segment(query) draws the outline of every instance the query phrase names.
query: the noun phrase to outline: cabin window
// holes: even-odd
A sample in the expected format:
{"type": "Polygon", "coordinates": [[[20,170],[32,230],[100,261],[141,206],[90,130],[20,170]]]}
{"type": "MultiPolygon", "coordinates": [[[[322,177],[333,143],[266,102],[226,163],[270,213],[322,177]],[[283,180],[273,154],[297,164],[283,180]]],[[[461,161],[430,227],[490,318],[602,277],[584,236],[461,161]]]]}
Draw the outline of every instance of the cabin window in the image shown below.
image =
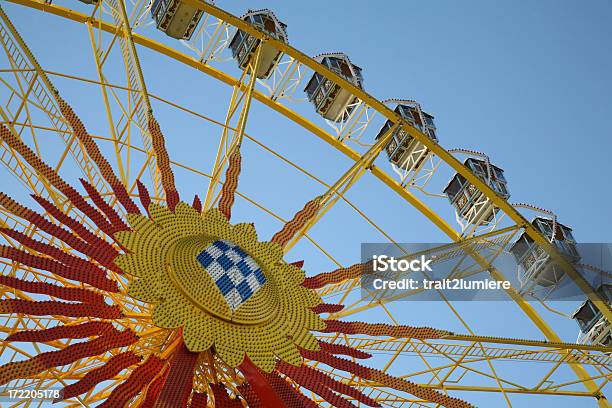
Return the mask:
{"type": "Polygon", "coordinates": [[[496,177],[500,180],[504,182],[506,182],[506,180],[501,169],[498,169],[494,168],[495,170],[496,177]]]}
{"type": "Polygon", "coordinates": [[[564,254],[574,258],[580,257],[579,256],[578,252],[574,244],[569,241],[563,240],[559,240],[555,242],[556,247],[561,250],[564,254]]]}
{"type": "Polygon", "coordinates": [[[522,235],[516,242],[512,248],[511,251],[515,256],[518,260],[522,259],[528,251],[530,248],[531,243],[528,241],[525,235],[522,235]]]}
{"type": "Polygon", "coordinates": [[[402,107],[401,111],[399,112],[402,117],[411,124],[416,127],[419,127],[416,122],[417,119],[415,119],[418,115],[417,113],[413,111],[410,107],[402,107]]]}
{"type": "Polygon", "coordinates": [[[575,317],[582,331],[585,332],[589,329],[593,321],[596,316],[596,313],[591,305],[590,301],[587,301],[575,315],[575,317]]]}
{"type": "MultiPolygon", "coordinates": [[[[563,229],[561,225],[557,224],[556,223],[555,234],[554,239],[557,240],[561,241],[565,240],[565,237],[563,229]]],[[[552,230],[552,225],[551,228],[552,230]]]]}
{"type": "Polygon", "coordinates": [[[344,75],[350,78],[352,77],[352,72],[348,64],[344,61],[340,62],[339,61],[340,72],[344,75]]]}
{"type": "Polygon", "coordinates": [[[394,152],[398,145],[398,144],[394,137],[393,139],[389,140],[391,141],[387,144],[386,150],[388,155],[391,156],[392,156],[394,152]]]}
{"type": "Polygon", "coordinates": [[[563,232],[565,239],[566,240],[570,241],[575,242],[573,235],[570,229],[566,227],[563,227],[563,232]]]}
{"type": "Polygon", "coordinates": [[[487,172],[486,167],[483,162],[472,160],[469,163],[469,167],[470,167],[474,175],[475,175],[479,178],[484,181],[488,181],[489,177],[487,172]]]}
{"type": "Polygon", "coordinates": [[[155,20],[158,27],[161,23],[163,19],[164,15],[163,10],[160,9],[155,15],[155,20]]]}
{"type": "Polygon", "coordinates": [[[159,5],[160,7],[161,0],[155,0],[155,2],[153,4],[151,10],[152,8],[153,13],[157,14],[158,10],[159,5]]]}
{"type": "Polygon", "coordinates": [[[230,45],[231,50],[232,49],[234,55],[235,57],[238,53],[239,46],[241,45],[243,40],[244,32],[238,30],[230,45]]]}
{"type": "Polygon", "coordinates": [[[447,188],[446,192],[450,200],[453,201],[454,199],[462,188],[462,183],[460,179],[461,175],[457,175],[451,182],[447,188]]]}
{"type": "Polygon", "coordinates": [[[414,118],[414,122],[420,127],[424,126],[423,125],[421,118],[421,116],[418,111],[414,108],[410,108],[411,113],[414,118]]]}
{"type": "Polygon", "coordinates": [[[157,26],[159,26],[164,20],[166,16],[167,11],[169,7],[169,1],[161,0],[156,4],[158,4],[157,8],[155,12],[155,18],[157,26]]]}
{"type": "Polygon", "coordinates": [[[550,224],[544,220],[538,219],[537,224],[540,231],[549,238],[552,237],[552,228],[550,224]]]}
{"type": "Polygon", "coordinates": [[[472,159],[469,159],[468,166],[472,171],[474,173],[482,173],[482,169],[480,165],[480,162],[478,162],[472,159]]]}
{"type": "Polygon", "coordinates": [[[264,29],[270,33],[274,33],[276,32],[276,28],[275,24],[273,20],[267,17],[265,17],[264,20],[264,29]]]}
{"type": "Polygon", "coordinates": [[[323,78],[317,73],[315,73],[315,74],[310,81],[306,89],[307,94],[310,96],[314,94],[323,78]]]}

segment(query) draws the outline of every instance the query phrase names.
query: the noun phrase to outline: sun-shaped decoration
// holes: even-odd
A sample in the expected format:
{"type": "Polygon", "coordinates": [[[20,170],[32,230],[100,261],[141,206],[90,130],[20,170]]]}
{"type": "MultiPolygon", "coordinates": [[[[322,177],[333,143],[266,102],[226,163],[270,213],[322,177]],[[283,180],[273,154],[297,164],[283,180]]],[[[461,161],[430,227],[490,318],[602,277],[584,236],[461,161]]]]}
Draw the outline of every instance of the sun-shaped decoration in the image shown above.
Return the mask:
{"type": "Polygon", "coordinates": [[[301,359],[297,346],[310,350],[319,350],[318,343],[310,331],[324,329],[325,323],[311,309],[322,301],[315,292],[301,286],[306,274],[301,269],[282,260],[283,250],[277,243],[259,241],[254,227],[249,224],[231,225],[219,209],[212,209],[201,214],[187,203],[178,203],[173,213],[168,207],[152,203],[148,208],[151,218],[140,215],[131,215],[127,217],[133,231],[118,232],[114,237],[129,251],[114,262],[127,273],[138,278],[130,284],[128,294],[140,300],[155,304],[152,319],[156,326],[171,329],[182,327],[185,344],[191,352],[203,352],[214,346],[221,359],[233,368],[242,363],[245,353],[258,368],[270,373],[276,364],[275,357],[294,365],[300,365],[301,359]]]}
{"type": "Polygon", "coordinates": [[[28,229],[0,227],[0,234],[14,245],[0,245],[0,258],[6,258],[25,271],[35,269],[49,274],[50,282],[26,280],[28,275],[0,275],[0,284],[17,296],[0,298],[0,315],[51,316],[60,318],[56,327],[15,330],[2,340],[4,345],[13,342],[52,343],[60,348],[0,366],[0,385],[35,377],[44,372],[91,358],[101,362],[80,372],[81,377],[62,388],[55,401],[90,398],[102,408],[141,407],[262,407],[313,408],[317,406],[310,396],[315,394],[332,406],[350,408],[356,403],[376,407],[381,406],[367,391],[337,379],[318,367],[320,363],[351,378],[357,378],[446,407],[470,408],[466,402],[356,362],[372,356],[352,345],[316,339],[316,332],[334,333],[339,340],[348,335],[380,336],[410,339],[440,339],[450,332],[428,328],[345,321],[319,317],[341,311],[344,305],[323,303],[316,290],[360,277],[366,265],[359,264],[304,278],[303,262],[287,263],[282,258],[288,243],[321,211],[321,196],[310,201],[268,241],[260,241],[253,225],[229,223],[241,166],[240,139],[231,147],[218,207],[204,209],[197,195],[191,205],[180,201],[162,132],[151,114],[148,125],[165,198],[154,204],[144,184],[137,182],[138,194],[130,194],[70,106],[58,96],[61,112],[113,194],[107,200],[93,184],[81,180],[87,195],[83,195],[66,182],[10,129],[0,125],[0,140],[10,146],[79,213],[67,210],[40,196],[33,198],[46,211],[41,214],[22,205],[0,192],[0,207],[44,233],[33,238],[28,229]],[[122,378],[104,398],[94,392],[104,381],[113,381],[121,372],[122,378]],[[134,318],[133,302],[145,302],[144,312],[134,318]],[[162,337],[149,337],[160,330],[162,337]]]}

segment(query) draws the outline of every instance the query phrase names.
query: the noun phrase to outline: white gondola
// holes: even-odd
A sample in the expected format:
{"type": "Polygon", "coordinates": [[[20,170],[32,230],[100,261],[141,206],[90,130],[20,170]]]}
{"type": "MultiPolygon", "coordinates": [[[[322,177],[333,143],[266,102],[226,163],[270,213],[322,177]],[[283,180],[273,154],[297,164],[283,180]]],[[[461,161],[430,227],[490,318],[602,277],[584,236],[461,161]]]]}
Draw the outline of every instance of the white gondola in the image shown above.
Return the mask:
{"type": "MultiPolygon", "coordinates": [[[[178,39],[190,39],[202,16],[203,12],[197,8],[190,5],[180,0],[153,0],[151,7],[151,13],[158,29],[164,32],[169,36],[178,39]]],[[[206,2],[212,4],[212,1],[208,0],[206,2]]]]}
{"type": "MultiPolygon", "coordinates": [[[[576,311],[572,316],[576,321],[581,329],[576,343],[583,344],[598,344],[608,347],[612,346],[612,331],[610,323],[606,320],[602,313],[596,308],[590,300],[586,300],[576,311]]],[[[601,298],[608,303],[609,306],[612,306],[612,285],[606,284],[602,284],[596,291],[601,298]]]]}
{"type": "MultiPolygon", "coordinates": [[[[273,12],[267,9],[250,10],[240,18],[251,24],[271,37],[281,41],[287,44],[288,40],[286,29],[287,26],[278,19],[273,12]]],[[[260,41],[241,30],[237,30],[229,45],[233,57],[237,62],[240,68],[245,70],[255,53],[260,41]]],[[[268,78],[282,56],[282,52],[269,44],[264,43],[264,45],[260,52],[259,61],[256,72],[256,77],[261,79],[268,78]]]]}
{"type": "MultiPolygon", "coordinates": [[[[317,112],[327,119],[332,121],[339,122],[346,111],[350,112],[357,99],[352,93],[342,88],[334,82],[315,72],[309,81],[305,89],[309,100],[314,105],[317,112]]],[[[363,82],[362,69],[356,65],[352,64],[347,55],[340,53],[328,53],[315,56],[315,60],[322,64],[340,76],[344,78],[358,87],[363,89],[363,82]]]]}
{"type": "MultiPolygon", "coordinates": [[[[401,128],[395,130],[391,139],[385,147],[386,152],[390,162],[406,171],[415,171],[420,168],[427,156],[429,151],[426,147],[401,128]]],[[[411,101],[397,101],[397,105],[394,110],[400,116],[431,139],[437,142],[436,128],[433,116],[421,110],[419,104],[411,101]]],[[[393,121],[387,120],[376,136],[376,140],[383,136],[393,125],[393,121]]]]}
{"type": "MultiPolygon", "coordinates": [[[[565,273],[562,267],[552,260],[548,253],[531,239],[525,232],[515,242],[510,249],[519,266],[519,279],[523,287],[532,282],[544,287],[548,287],[559,283],[565,273]]],[[[572,232],[570,228],[550,218],[540,217],[535,217],[531,224],[546,237],[557,249],[560,254],[570,263],[576,263],[580,258],[572,232]]]]}
{"type": "MultiPolygon", "coordinates": [[[[459,218],[465,221],[469,224],[477,226],[489,223],[493,220],[498,208],[494,206],[490,199],[464,177],[457,172],[443,191],[455,209],[459,218]]],[[[464,164],[474,174],[504,199],[508,199],[510,195],[507,189],[507,183],[501,168],[489,163],[487,160],[470,157],[465,160],[464,164]]]]}

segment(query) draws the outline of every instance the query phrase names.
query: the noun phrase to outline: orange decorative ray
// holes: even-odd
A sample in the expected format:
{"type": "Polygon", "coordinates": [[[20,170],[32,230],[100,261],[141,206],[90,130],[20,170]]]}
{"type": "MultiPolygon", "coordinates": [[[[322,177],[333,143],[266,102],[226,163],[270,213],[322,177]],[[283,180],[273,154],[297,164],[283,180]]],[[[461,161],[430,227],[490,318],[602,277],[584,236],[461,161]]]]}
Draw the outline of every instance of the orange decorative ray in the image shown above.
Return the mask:
{"type": "Polygon", "coordinates": [[[271,241],[276,243],[283,247],[293,238],[295,234],[309,222],[316,215],[320,208],[321,203],[321,199],[318,197],[305,204],[304,208],[296,213],[293,218],[293,219],[286,223],[283,228],[272,237],[271,241]]]}
{"type": "Polygon", "coordinates": [[[364,334],[374,336],[387,336],[397,338],[435,339],[437,339],[449,334],[451,332],[425,327],[416,327],[401,325],[391,325],[379,323],[350,322],[335,320],[326,320],[326,328],[321,331],[328,333],[359,334],[364,334]]]}
{"type": "Polygon", "coordinates": [[[182,341],[177,348],[170,364],[169,372],[167,376],[170,380],[165,382],[157,399],[154,405],[155,408],[170,408],[186,406],[192,389],[193,383],[194,370],[199,354],[195,353],[189,351],[182,341]]]}
{"type": "MultiPolygon", "coordinates": [[[[246,357],[229,365],[219,350],[229,345],[215,343],[203,356],[189,350],[182,336],[183,326],[155,324],[152,314],[158,306],[152,303],[140,313],[132,311],[132,302],[116,302],[122,296],[150,295],[147,280],[133,287],[134,277],[142,277],[137,269],[133,275],[124,273],[119,265],[136,265],[124,234],[132,233],[130,226],[184,213],[196,223],[206,219],[224,220],[227,231],[254,231],[254,227],[229,225],[241,168],[241,154],[237,148],[230,156],[218,208],[197,216],[203,209],[199,197],[195,196],[191,207],[180,202],[163,134],[157,121],[150,115],[148,123],[168,208],[154,204],[146,187],[137,179],[138,196],[148,218],[140,211],[80,120],[69,105],[61,100],[60,107],[76,135],[114,193],[111,197],[103,196],[95,185],[81,179],[86,195],[82,195],[62,178],[6,127],[0,127],[0,138],[24,158],[26,162],[63,194],[79,212],[71,215],[48,198],[32,196],[45,212],[45,216],[22,205],[0,192],[0,206],[54,238],[54,243],[42,242],[26,232],[2,227],[0,233],[21,247],[0,246],[0,256],[25,267],[48,272],[48,277],[56,277],[60,284],[28,281],[20,277],[0,276],[0,285],[11,288],[18,297],[25,293],[51,296],[51,300],[5,298],[0,300],[0,313],[85,318],[86,320],[45,329],[16,332],[5,338],[7,342],[48,342],[63,339],[88,339],[29,359],[0,366],[0,383],[34,376],[52,368],[70,364],[82,358],[114,354],[101,365],[92,367],[80,379],[64,388],[58,401],[72,398],[91,391],[100,383],[114,378],[124,370],[126,379],[114,387],[108,397],[99,407],[123,407],[138,399],[140,407],[203,407],[213,401],[215,407],[262,407],[313,408],[318,405],[303,391],[310,390],[334,406],[349,408],[357,405],[378,406],[376,401],[357,388],[331,377],[309,361],[319,362],[350,375],[388,387],[449,408],[467,408],[468,403],[338,356],[365,360],[372,355],[346,345],[329,343],[312,337],[316,332],[401,338],[430,339],[442,338],[450,332],[429,328],[321,319],[319,314],[340,312],[344,305],[323,303],[314,290],[355,278],[368,271],[369,262],[302,279],[303,260],[285,264],[278,246],[285,247],[321,210],[322,198],[318,197],[305,204],[270,240],[278,245],[259,244],[258,251],[271,251],[268,255],[289,272],[274,277],[294,284],[300,296],[311,299],[304,303],[304,318],[316,322],[306,328],[298,340],[305,344],[289,353],[279,347],[278,354],[270,352],[265,371],[246,357]],[[136,313],[143,324],[133,325],[166,332],[171,335],[153,350],[147,348],[151,339],[129,330],[120,331],[114,326],[124,324],[118,319],[128,319],[136,313]],[[74,281],[74,286],[64,286],[64,279],[74,281]],[[211,390],[212,396],[202,392],[203,387],[211,390]],[[126,292],[125,282],[135,291],[126,292]],[[121,255],[125,263],[116,259],[121,255]]],[[[162,261],[154,261],[152,269],[162,266],[162,261]]]]}
{"type": "Polygon", "coordinates": [[[20,291],[32,293],[43,294],[66,300],[75,301],[86,303],[104,303],[104,296],[100,293],[94,292],[88,289],[77,287],[69,287],[61,286],[45,282],[33,282],[14,277],[1,275],[0,278],[0,285],[6,286],[20,291]]]}
{"type": "Polygon", "coordinates": [[[180,200],[178,192],[175,185],[174,175],[171,168],[169,156],[165,144],[165,139],[158,123],[154,117],[150,115],[148,122],[149,131],[151,135],[153,148],[157,159],[157,165],[161,174],[162,186],[166,194],[166,201],[170,209],[173,210],[180,200]]]}
{"type": "Polygon", "coordinates": [[[101,408],[124,408],[129,401],[140,392],[151,382],[164,366],[165,361],[156,356],[150,355],[145,362],[140,365],[130,374],[129,378],[114,389],[106,400],[97,407],[101,408]]]}
{"type": "Polygon", "coordinates": [[[84,146],[89,156],[96,164],[105,180],[109,183],[118,200],[128,213],[140,214],[138,208],[131,199],[126,189],[117,177],[111,166],[101,153],[97,145],[87,131],[81,120],[74,112],[68,103],[59,97],[59,104],[60,110],[69,123],[73,130],[75,135],[84,146]]]}
{"type": "Polygon", "coordinates": [[[60,396],[53,402],[58,402],[64,400],[83,394],[90,390],[100,383],[107,380],[111,379],[125,369],[140,362],[142,358],[128,351],[116,355],[112,357],[102,366],[89,371],[82,379],[65,387],[61,391],[60,396]]]}
{"type": "Polygon", "coordinates": [[[129,329],[120,332],[113,329],[113,333],[106,333],[91,341],[70,345],[61,350],[48,352],[40,354],[30,359],[17,362],[13,362],[0,366],[0,384],[5,384],[14,379],[21,378],[30,378],[50,368],[62,366],[73,362],[81,358],[99,355],[114,349],[132,344],[138,340],[138,336],[129,329]]]}
{"type": "Polygon", "coordinates": [[[219,210],[225,215],[228,220],[231,218],[231,211],[235,198],[235,193],[237,188],[239,175],[241,170],[241,156],[240,151],[237,147],[231,154],[229,158],[229,164],[227,170],[226,169],[225,181],[221,190],[221,197],[219,203],[219,210]]]}
{"type": "Polygon", "coordinates": [[[30,330],[13,333],[6,338],[6,341],[17,342],[47,342],[64,338],[69,338],[73,339],[91,337],[97,335],[105,334],[114,330],[113,326],[110,322],[100,321],[93,321],[75,325],[62,325],[47,329],[37,330],[30,330]]]}
{"type": "Polygon", "coordinates": [[[15,313],[20,313],[35,316],[55,316],[78,317],[94,317],[106,319],[118,319],[124,317],[120,307],[116,305],[110,305],[103,303],[96,304],[86,303],[68,303],[57,301],[34,301],[22,299],[0,299],[0,313],[6,314],[15,313]]]}
{"type": "Polygon", "coordinates": [[[371,262],[360,263],[344,268],[339,268],[333,271],[319,274],[311,277],[307,277],[302,284],[305,287],[311,289],[319,289],[327,285],[339,283],[347,280],[359,278],[363,274],[368,272],[371,268],[371,262]]]}
{"type": "Polygon", "coordinates": [[[426,401],[437,403],[448,408],[473,408],[473,405],[467,403],[457,398],[451,397],[438,392],[432,389],[422,387],[407,380],[392,376],[382,371],[364,366],[349,360],[337,357],[325,352],[314,352],[306,350],[302,350],[302,355],[306,358],[320,362],[335,368],[352,374],[364,379],[376,382],[393,389],[403,391],[411,394],[426,401]]]}

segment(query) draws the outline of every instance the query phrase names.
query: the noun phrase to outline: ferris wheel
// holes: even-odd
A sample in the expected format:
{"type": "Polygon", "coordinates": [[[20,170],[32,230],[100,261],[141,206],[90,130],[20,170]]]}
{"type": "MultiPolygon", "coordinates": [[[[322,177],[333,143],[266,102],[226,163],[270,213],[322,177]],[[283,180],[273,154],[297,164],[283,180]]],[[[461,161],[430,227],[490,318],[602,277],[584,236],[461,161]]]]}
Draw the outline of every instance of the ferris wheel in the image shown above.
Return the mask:
{"type": "Polygon", "coordinates": [[[609,408],[604,390],[612,376],[611,285],[588,278],[610,274],[583,261],[570,228],[558,221],[554,212],[529,204],[512,204],[504,171],[487,153],[465,148],[446,148],[433,114],[412,99],[377,99],[363,90],[367,71],[341,52],[326,52],[310,57],[289,44],[289,25],[269,9],[249,10],[240,17],[202,0],[85,0],[60,4],[36,0],[9,0],[16,5],[75,24],[91,44],[96,76],[48,70],[38,61],[6,10],[0,8],[0,38],[3,50],[0,77],[2,189],[0,193],[0,343],[0,406],[48,406],[53,402],[76,407],[270,407],[357,406],[432,407],[513,406],[514,397],[528,395],[535,406],[540,398],[572,399],[609,408]],[[371,263],[360,259],[344,264],[311,233],[340,207],[371,228],[406,259],[427,254],[436,263],[451,262],[453,277],[485,276],[496,282],[516,278],[504,294],[515,304],[514,313],[530,321],[540,334],[531,338],[497,337],[470,323],[454,301],[436,292],[454,324],[432,313],[426,316],[427,326],[415,325],[410,303],[394,303],[419,295],[409,291],[363,295],[362,277],[370,273],[371,263]],[[348,194],[369,176],[405,209],[415,211],[448,237],[449,243],[411,253],[377,223],[374,216],[353,202],[348,194]],[[280,127],[290,123],[349,164],[330,182],[320,179],[281,149],[267,145],[246,130],[262,108],[272,112],[280,127]],[[221,121],[204,112],[154,94],[147,85],[147,60],[182,67],[225,89],[230,98],[221,121]],[[247,159],[253,145],[315,186],[313,195],[301,203],[282,190],[264,204],[241,190],[256,162],[247,159]],[[213,160],[194,167],[172,157],[172,146],[182,142],[167,129],[179,126],[164,122],[164,109],[217,127],[219,140],[196,148],[213,151],[213,160]],[[60,84],[95,87],[107,128],[102,134],[89,130],[87,99],[71,100],[60,84]],[[548,302],[551,293],[568,282],[579,290],[584,302],[572,316],[559,312],[548,302]],[[578,339],[560,337],[554,326],[558,318],[577,320],[578,339]],[[257,210],[269,220],[265,228],[239,214],[246,206],[257,210]],[[183,173],[207,187],[195,196],[181,182],[183,173]],[[324,258],[334,268],[311,271],[312,257],[324,258]],[[512,267],[502,271],[494,262],[504,254],[511,256],[512,267]],[[280,216],[273,205],[294,208],[289,216],[280,216]]]}

